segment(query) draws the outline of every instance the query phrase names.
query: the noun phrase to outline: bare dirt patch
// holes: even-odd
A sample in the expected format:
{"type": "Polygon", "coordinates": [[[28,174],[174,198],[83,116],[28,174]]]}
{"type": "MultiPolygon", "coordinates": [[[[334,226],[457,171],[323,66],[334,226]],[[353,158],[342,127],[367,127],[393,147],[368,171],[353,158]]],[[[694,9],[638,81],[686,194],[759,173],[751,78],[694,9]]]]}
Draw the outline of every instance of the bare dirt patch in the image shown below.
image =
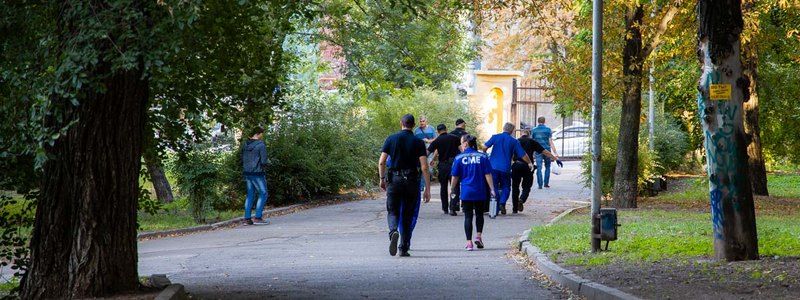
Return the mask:
{"type": "Polygon", "coordinates": [[[651,263],[627,262],[614,262],[600,266],[566,266],[581,277],[620,289],[643,298],[654,299],[800,299],[800,257],[783,258],[775,257],[765,257],[758,261],[732,262],[731,263],[703,258],[684,260],[668,259],[651,263]]]}

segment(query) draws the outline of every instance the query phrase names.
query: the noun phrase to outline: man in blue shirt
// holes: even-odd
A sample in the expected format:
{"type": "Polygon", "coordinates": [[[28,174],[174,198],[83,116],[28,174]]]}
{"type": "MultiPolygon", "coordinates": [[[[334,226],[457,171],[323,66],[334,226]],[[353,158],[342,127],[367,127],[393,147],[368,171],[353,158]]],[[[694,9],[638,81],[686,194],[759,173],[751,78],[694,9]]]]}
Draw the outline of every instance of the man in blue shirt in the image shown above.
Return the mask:
{"type": "MultiPolygon", "coordinates": [[[[473,250],[472,229],[472,217],[475,216],[475,221],[477,236],[473,243],[479,248],[483,248],[482,235],[484,221],[483,216],[484,208],[489,196],[494,195],[491,164],[488,157],[484,154],[477,151],[477,138],[467,134],[460,139],[463,152],[455,157],[451,171],[453,187],[458,186],[460,180],[460,198],[462,203],[465,219],[464,225],[467,242],[465,248],[468,252],[473,250]]],[[[455,198],[455,190],[452,197],[455,198]]]]}
{"type": "MultiPolygon", "coordinates": [[[[552,130],[545,125],[545,118],[540,116],[537,120],[539,125],[531,130],[532,138],[541,145],[544,149],[549,151],[553,156],[557,157],[556,150],[552,138],[552,130]]],[[[536,173],[538,189],[542,189],[543,186],[549,188],[550,169],[551,163],[551,158],[538,153],[537,153],[535,157],[537,168],[536,173]],[[544,168],[544,177],[542,172],[544,168]]]]}
{"type": "Polygon", "coordinates": [[[500,213],[506,214],[506,210],[505,205],[510,194],[511,184],[511,164],[513,156],[521,157],[532,169],[532,164],[530,159],[520,144],[518,140],[511,135],[515,129],[515,125],[511,123],[506,123],[503,128],[503,132],[492,136],[484,145],[487,149],[491,148],[490,160],[493,170],[492,172],[494,185],[494,189],[498,194],[498,209],[500,213]]]}

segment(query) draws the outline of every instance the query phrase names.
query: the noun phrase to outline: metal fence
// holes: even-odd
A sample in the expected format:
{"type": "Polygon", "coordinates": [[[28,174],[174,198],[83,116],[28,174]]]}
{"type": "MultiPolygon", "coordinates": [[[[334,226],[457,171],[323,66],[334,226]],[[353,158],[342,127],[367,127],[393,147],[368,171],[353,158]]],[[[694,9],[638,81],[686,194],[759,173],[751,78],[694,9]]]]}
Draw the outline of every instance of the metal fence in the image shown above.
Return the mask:
{"type": "MultiPolygon", "coordinates": [[[[556,112],[554,103],[551,98],[547,96],[547,89],[543,83],[539,83],[538,86],[518,86],[514,78],[511,111],[512,122],[520,129],[524,125],[534,127],[538,125],[537,121],[538,117],[545,117],[545,125],[551,128],[553,144],[558,155],[563,158],[571,158],[578,159],[590,151],[589,144],[591,126],[581,114],[562,115],[556,112]]],[[[519,129],[516,136],[520,135],[519,129]]]]}

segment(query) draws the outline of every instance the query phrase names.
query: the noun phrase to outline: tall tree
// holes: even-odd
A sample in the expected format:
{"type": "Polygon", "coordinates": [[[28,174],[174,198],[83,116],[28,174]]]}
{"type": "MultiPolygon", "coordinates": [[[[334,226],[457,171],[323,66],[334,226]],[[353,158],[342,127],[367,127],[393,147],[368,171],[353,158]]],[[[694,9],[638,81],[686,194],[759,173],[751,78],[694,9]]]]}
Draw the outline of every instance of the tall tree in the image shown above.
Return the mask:
{"type": "Polygon", "coordinates": [[[206,123],[216,121],[237,124],[264,124],[273,106],[280,102],[280,84],[293,60],[280,52],[285,36],[293,30],[292,25],[312,15],[306,1],[150,1],[117,0],[109,1],[1,2],[0,32],[19,32],[18,36],[3,34],[0,42],[3,52],[0,92],[0,114],[17,122],[1,126],[19,130],[0,133],[0,155],[2,168],[35,161],[44,173],[33,181],[40,183],[32,238],[30,264],[22,281],[22,297],[28,299],[94,297],[135,289],[138,284],[137,267],[136,220],[139,174],[143,152],[150,147],[151,134],[162,144],[179,149],[187,143],[187,131],[201,136],[206,123]],[[5,159],[14,155],[25,156],[25,160],[5,159]]]}
{"type": "Polygon", "coordinates": [[[749,168],[747,152],[747,134],[744,129],[743,118],[743,105],[749,95],[749,80],[743,73],[743,68],[740,58],[740,37],[743,27],[741,0],[700,0],[697,7],[697,17],[699,22],[698,39],[698,58],[703,66],[699,84],[698,106],[705,137],[715,253],[718,258],[730,261],[754,259],[758,259],[758,245],[754,204],[749,175],[749,168]]]}
{"type": "Polygon", "coordinates": [[[154,2],[134,1],[126,3],[74,3],[65,0],[54,7],[56,28],[57,51],[60,55],[58,81],[76,81],[75,75],[90,78],[88,88],[72,84],[75,90],[51,93],[44,126],[53,132],[62,132],[52,144],[43,148],[51,158],[44,162],[42,183],[31,242],[31,264],[22,283],[22,297],[27,299],[88,297],[135,289],[138,285],[136,231],[136,211],[139,188],[138,180],[148,97],[148,78],[145,74],[144,53],[151,52],[151,44],[132,32],[150,33],[152,29],[152,14],[159,10],[154,2]]]}

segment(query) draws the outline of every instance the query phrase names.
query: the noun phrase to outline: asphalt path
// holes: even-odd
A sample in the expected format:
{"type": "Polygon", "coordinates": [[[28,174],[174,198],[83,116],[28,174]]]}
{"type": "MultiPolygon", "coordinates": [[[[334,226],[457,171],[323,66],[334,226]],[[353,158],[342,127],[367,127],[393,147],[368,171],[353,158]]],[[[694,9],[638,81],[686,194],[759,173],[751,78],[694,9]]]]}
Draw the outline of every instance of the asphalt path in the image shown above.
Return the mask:
{"type": "Polygon", "coordinates": [[[587,189],[583,188],[578,177],[578,162],[566,162],[562,175],[551,176],[551,189],[534,189],[522,213],[512,215],[509,199],[508,214],[493,220],[487,217],[484,232],[485,249],[468,252],[464,250],[463,215],[453,217],[442,213],[438,193],[438,184],[434,184],[431,202],[422,205],[411,245],[411,257],[389,256],[388,251],[385,198],[373,199],[320,207],[272,218],[270,225],[247,226],[139,242],[139,271],[140,275],[165,274],[174,282],[183,284],[196,299],[326,298],[331,299],[384,298],[549,299],[564,297],[559,291],[533,279],[530,272],[508,257],[511,246],[520,233],[533,225],[545,223],[566,209],[584,204],[589,198],[587,189]]]}

